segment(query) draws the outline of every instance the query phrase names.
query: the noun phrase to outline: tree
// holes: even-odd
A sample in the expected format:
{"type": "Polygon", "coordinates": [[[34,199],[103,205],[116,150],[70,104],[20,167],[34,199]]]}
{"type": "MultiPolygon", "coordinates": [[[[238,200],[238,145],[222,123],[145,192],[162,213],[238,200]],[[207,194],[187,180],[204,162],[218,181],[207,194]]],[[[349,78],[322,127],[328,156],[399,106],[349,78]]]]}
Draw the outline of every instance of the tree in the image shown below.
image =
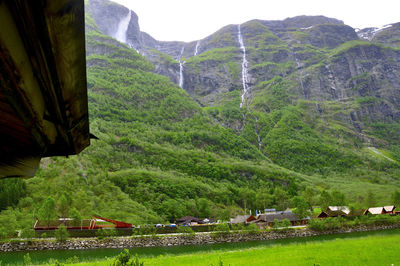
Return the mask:
{"type": "Polygon", "coordinates": [[[308,217],[307,216],[309,212],[309,207],[304,197],[300,196],[295,196],[294,198],[293,196],[291,203],[293,207],[295,207],[295,209],[293,211],[293,213],[297,215],[299,219],[306,217],[308,217]]]}
{"type": "Polygon", "coordinates": [[[55,234],[56,240],[62,242],[66,241],[69,236],[69,234],[65,225],[61,224],[58,229],[55,230],[55,234]]]}
{"type": "Polygon", "coordinates": [[[396,206],[400,207],[400,191],[398,190],[396,191],[394,191],[392,195],[392,204],[394,204],[396,206]]]}
{"type": "Polygon", "coordinates": [[[274,197],[275,201],[277,204],[279,210],[286,210],[289,206],[289,198],[288,193],[281,188],[277,187],[274,192],[274,197]]]}
{"type": "Polygon", "coordinates": [[[209,200],[208,200],[204,198],[199,198],[197,201],[197,208],[199,215],[199,217],[206,218],[210,217],[211,210],[210,209],[210,204],[209,200]]]}
{"type": "Polygon", "coordinates": [[[251,203],[255,201],[255,192],[246,187],[245,188],[241,188],[239,191],[239,195],[241,199],[242,205],[242,206],[245,210],[245,214],[247,211],[247,209],[251,203]]]}
{"type": "Polygon", "coordinates": [[[82,219],[81,215],[77,209],[76,208],[72,208],[70,211],[70,215],[69,215],[73,220],[73,225],[78,226],[81,224],[82,219]]]}
{"type": "Polygon", "coordinates": [[[329,205],[331,204],[332,200],[331,195],[325,190],[323,190],[320,194],[319,199],[319,203],[321,207],[322,210],[326,210],[329,205]]]}
{"type": "Polygon", "coordinates": [[[331,193],[331,205],[336,206],[342,206],[346,205],[346,202],[345,195],[339,191],[335,190],[334,189],[331,193]]]}
{"type": "Polygon", "coordinates": [[[376,205],[376,198],[372,190],[368,190],[366,198],[366,204],[368,208],[373,207],[376,205]]]}
{"type": "Polygon", "coordinates": [[[50,195],[44,202],[38,212],[39,219],[43,220],[46,224],[48,226],[49,226],[51,221],[56,218],[56,206],[54,198],[53,199],[50,195]]]}
{"type": "Polygon", "coordinates": [[[271,195],[267,189],[259,189],[256,193],[256,209],[265,209],[273,203],[273,195],[271,195]]]}
{"type": "Polygon", "coordinates": [[[14,236],[16,232],[16,226],[17,220],[15,214],[15,213],[10,207],[9,209],[1,211],[0,214],[0,238],[8,238],[6,237],[14,236]]]}
{"type": "Polygon", "coordinates": [[[311,187],[306,187],[306,188],[303,192],[303,196],[309,207],[310,211],[312,211],[312,207],[315,203],[316,200],[315,199],[316,194],[315,190],[311,187]]]}
{"type": "Polygon", "coordinates": [[[63,193],[59,199],[57,205],[58,213],[59,213],[61,217],[66,218],[69,216],[69,210],[72,202],[68,199],[65,193],[63,193]]]}
{"type": "Polygon", "coordinates": [[[174,222],[176,219],[181,217],[184,216],[186,211],[185,208],[184,204],[174,199],[168,199],[161,204],[161,209],[164,214],[166,217],[170,222],[174,222]]]}

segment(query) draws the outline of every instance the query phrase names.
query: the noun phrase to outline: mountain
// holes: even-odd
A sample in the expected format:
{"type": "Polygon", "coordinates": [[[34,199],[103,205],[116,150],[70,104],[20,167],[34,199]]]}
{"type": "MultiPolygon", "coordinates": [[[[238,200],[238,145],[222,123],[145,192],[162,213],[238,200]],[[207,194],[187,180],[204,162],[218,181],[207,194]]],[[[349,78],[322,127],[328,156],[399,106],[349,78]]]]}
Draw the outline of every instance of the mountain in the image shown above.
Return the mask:
{"type": "MultiPolygon", "coordinates": [[[[49,195],[55,199],[68,198],[69,206],[85,217],[95,214],[138,224],[172,221],[181,216],[190,215],[225,219],[237,214],[267,207],[288,208],[294,196],[303,195],[311,205],[319,205],[319,195],[328,191],[333,195],[331,204],[364,203],[367,195],[375,195],[376,204],[389,204],[391,195],[399,185],[400,161],[400,71],[399,23],[380,29],[356,30],[338,20],[321,16],[301,16],[278,21],[253,20],[239,25],[228,25],[206,38],[188,43],[158,41],[140,30],[137,15],[125,7],[105,0],[89,0],[86,4],[86,19],[88,91],[91,132],[99,138],[78,157],[44,159],[37,177],[24,181],[3,180],[0,186],[15,187],[18,192],[13,194],[12,200],[1,206],[0,233],[11,222],[22,227],[29,225],[49,195]],[[342,192],[347,199],[343,202],[342,192]]],[[[0,196],[5,198],[13,192],[0,188],[0,196]]]]}

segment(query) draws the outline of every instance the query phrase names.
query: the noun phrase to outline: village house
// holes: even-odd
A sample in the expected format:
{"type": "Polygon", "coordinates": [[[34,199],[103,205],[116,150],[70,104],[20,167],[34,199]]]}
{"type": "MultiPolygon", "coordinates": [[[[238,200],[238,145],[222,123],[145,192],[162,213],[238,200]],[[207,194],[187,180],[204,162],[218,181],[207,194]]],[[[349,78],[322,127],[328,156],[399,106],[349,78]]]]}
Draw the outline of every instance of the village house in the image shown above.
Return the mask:
{"type": "Polygon", "coordinates": [[[393,205],[391,206],[375,207],[369,208],[364,211],[364,215],[371,214],[371,215],[386,214],[395,214],[395,208],[397,208],[393,205]]]}
{"type": "Polygon", "coordinates": [[[299,225],[303,225],[307,224],[310,219],[310,217],[303,218],[299,218],[296,214],[289,210],[287,211],[278,211],[261,214],[260,214],[254,222],[255,223],[261,228],[267,226],[272,227],[274,224],[275,220],[281,221],[285,219],[289,220],[292,225],[294,226],[299,225]]]}
{"type": "Polygon", "coordinates": [[[249,223],[256,220],[256,219],[257,218],[252,215],[239,215],[234,218],[231,218],[230,221],[233,225],[234,224],[245,223],[243,224],[249,223]]]}
{"type": "Polygon", "coordinates": [[[187,216],[177,219],[176,223],[179,225],[188,225],[190,226],[202,224],[206,224],[214,222],[214,219],[210,218],[211,219],[205,218],[201,218],[190,216],[187,216]]]}
{"type": "Polygon", "coordinates": [[[336,217],[348,216],[350,213],[351,212],[348,206],[328,206],[326,210],[322,211],[317,217],[319,218],[336,217]]]}

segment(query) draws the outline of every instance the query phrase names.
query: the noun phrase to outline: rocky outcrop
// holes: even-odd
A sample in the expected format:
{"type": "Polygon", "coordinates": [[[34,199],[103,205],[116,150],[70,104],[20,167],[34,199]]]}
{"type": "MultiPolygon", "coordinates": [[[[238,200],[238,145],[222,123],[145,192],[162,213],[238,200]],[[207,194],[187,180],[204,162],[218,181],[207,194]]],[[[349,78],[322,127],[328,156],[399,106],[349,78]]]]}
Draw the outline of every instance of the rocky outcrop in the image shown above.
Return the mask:
{"type": "Polygon", "coordinates": [[[360,105],[360,109],[356,112],[360,120],[368,115],[372,119],[384,121],[391,120],[398,120],[400,115],[399,111],[400,107],[400,51],[394,50],[371,44],[355,44],[354,46],[340,52],[331,57],[327,60],[318,68],[310,68],[305,70],[304,86],[310,93],[309,98],[321,102],[327,100],[345,101],[350,99],[354,100],[360,105]]]}

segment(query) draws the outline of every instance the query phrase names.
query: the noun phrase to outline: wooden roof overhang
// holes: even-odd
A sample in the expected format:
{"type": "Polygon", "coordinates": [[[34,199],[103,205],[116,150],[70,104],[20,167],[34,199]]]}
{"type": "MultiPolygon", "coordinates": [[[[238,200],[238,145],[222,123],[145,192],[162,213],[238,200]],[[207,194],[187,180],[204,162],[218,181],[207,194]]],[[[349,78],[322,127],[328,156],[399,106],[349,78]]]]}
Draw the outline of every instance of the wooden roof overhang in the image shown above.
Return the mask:
{"type": "Polygon", "coordinates": [[[86,76],[84,10],[84,0],[59,0],[55,1],[37,0],[33,1],[19,0],[0,0],[0,177],[27,176],[33,176],[42,157],[55,156],[65,156],[77,154],[90,144],[89,133],[88,108],[86,76]]]}

